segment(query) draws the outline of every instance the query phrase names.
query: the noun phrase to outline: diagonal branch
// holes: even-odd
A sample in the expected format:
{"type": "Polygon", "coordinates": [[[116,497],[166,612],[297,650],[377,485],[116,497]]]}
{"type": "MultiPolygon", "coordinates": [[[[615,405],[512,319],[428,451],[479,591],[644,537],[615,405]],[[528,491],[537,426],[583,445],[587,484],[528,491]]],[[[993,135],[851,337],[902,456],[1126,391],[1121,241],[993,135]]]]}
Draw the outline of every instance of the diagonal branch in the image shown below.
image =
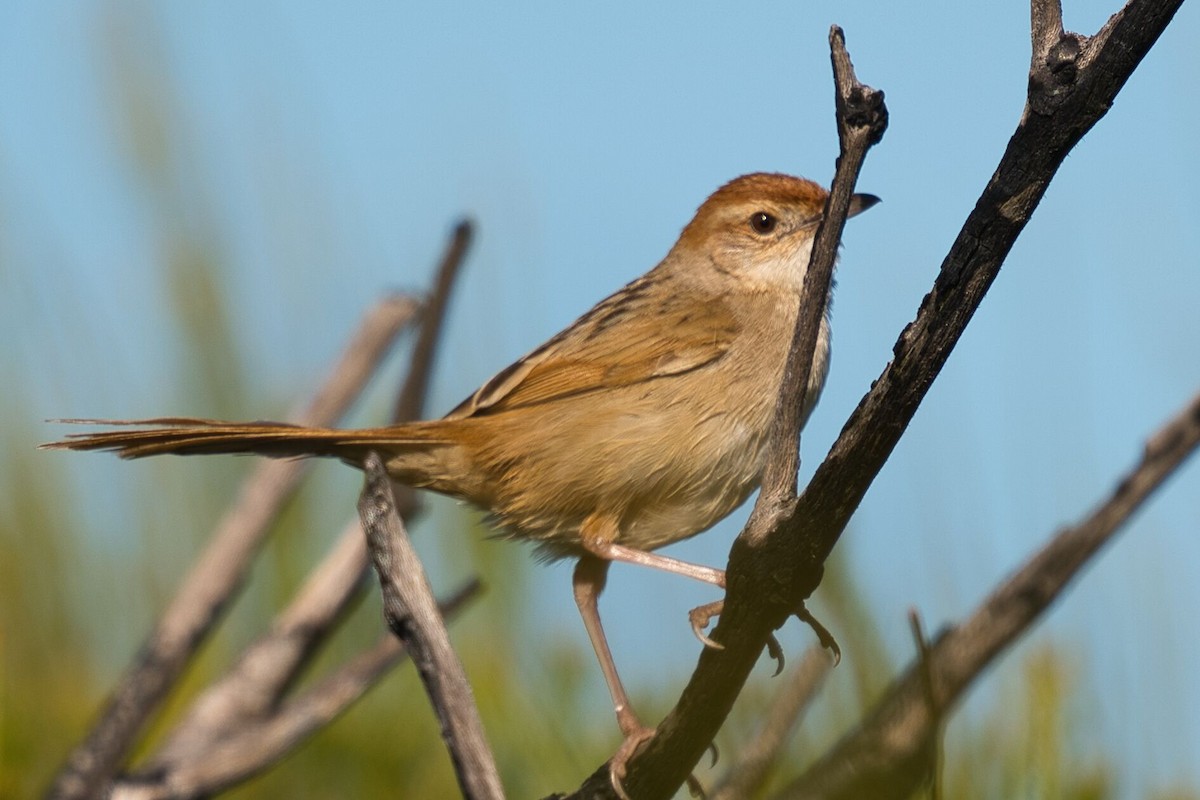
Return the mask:
{"type": "Polygon", "coordinates": [[[378,454],[371,451],[364,460],[365,484],[358,504],[367,543],[382,588],[385,617],[396,636],[406,644],[437,716],[464,797],[481,800],[504,800],[497,769],[462,665],[451,645],[448,633],[419,558],[412,547],[396,508],[390,479],[378,454]]]}
{"type": "Polygon", "coordinates": [[[284,611],[277,616],[269,630],[247,646],[227,672],[201,693],[152,759],[137,768],[138,780],[154,780],[159,776],[169,776],[171,786],[176,784],[175,771],[186,773],[198,763],[211,763],[215,757],[211,750],[238,735],[246,725],[254,725],[273,709],[317,653],[324,640],[360,596],[366,562],[366,550],[359,525],[355,521],[345,529],[319,565],[312,572],[284,611]]]}
{"type": "MultiPolygon", "coordinates": [[[[823,218],[817,232],[801,296],[801,303],[772,432],[762,490],[750,518],[734,547],[754,548],[770,535],[795,501],[798,461],[797,442],[802,421],[801,410],[821,320],[825,312],[836,254],[856,179],[868,148],[880,140],[888,121],[882,93],[858,82],[847,54],[841,29],[834,26],[830,33],[839,138],[843,146],[823,218]]],[[[752,614],[753,623],[742,631],[736,644],[713,634],[725,650],[706,648],[701,657],[701,664],[674,711],[661,723],[643,751],[631,761],[625,787],[632,797],[668,797],[685,781],[722,724],[772,630],[780,626],[792,608],[770,615],[752,614]],[[699,678],[706,666],[714,671],[699,678]]],[[[580,797],[613,797],[606,765],[591,775],[576,795],[580,797]]],[[[734,571],[735,561],[731,559],[728,578],[742,582],[747,573],[734,571]]]]}
{"type": "Polygon", "coordinates": [[[467,219],[460,219],[453,229],[435,274],[433,286],[422,312],[422,322],[412,354],[408,376],[398,395],[392,416],[394,422],[402,422],[420,418],[423,414],[428,388],[446,314],[448,303],[473,237],[473,224],[467,219]]]}
{"type": "MultiPolygon", "coordinates": [[[[183,797],[208,797],[234,786],[263,771],[286,756],[311,736],[332,722],[408,655],[406,648],[393,636],[389,634],[268,716],[239,720],[240,725],[206,747],[201,756],[176,765],[163,775],[150,772],[117,785],[140,800],[166,800],[183,797]]],[[[478,596],[481,585],[473,579],[438,607],[446,618],[453,618],[472,600],[478,596]]]]}
{"type": "MultiPolygon", "coordinates": [[[[244,482],[238,498],[219,523],[210,542],[159,619],[136,658],[117,685],[87,737],[71,752],[47,794],[53,798],[85,798],[97,796],[125,760],[142,730],[245,581],[252,558],[264,540],[272,522],[309,467],[307,461],[262,461],[244,482]]],[[[360,328],[326,382],[305,409],[291,418],[296,423],[315,426],[330,425],[348,408],[400,332],[417,311],[417,302],[408,296],[391,296],[369,311],[360,328]]]]}
{"type": "MultiPolygon", "coordinates": [[[[850,418],[798,501],[768,503],[765,491],[730,554],[726,603],[711,637],[725,645],[723,650],[705,648],[683,694],[641,756],[633,760],[626,787],[647,798],[668,797],[682,782],[722,723],[770,635],[820,584],[824,563],[873,480],[892,451],[966,327],[1057,170],[1073,146],[1105,115],[1122,86],[1170,21],[1183,0],[1131,0],[1096,36],[1086,40],[1071,34],[1035,37],[1034,64],[1051,63],[1044,82],[1030,78],[1026,111],[997,168],[943,262],[934,286],[893,348],[894,356],[850,418]],[[1077,58],[1071,58],[1069,45],[1053,60],[1051,51],[1067,40],[1083,41],[1077,58]]],[[[601,767],[586,780],[576,797],[606,797],[606,767],[601,767]]]]}
{"type": "Polygon", "coordinates": [[[1198,394],[1182,411],[1149,440],[1139,463],[1119,481],[1107,499],[1083,521],[1058,533],[1036,555],[992,593],[966,621],[940,635],[924,657],[909,667],[862,723],[777,797],[781,799],[907,798],[927,779],[940,716],[954,704],[982,671],[1037,620],[1160,485],[1171,476],[1200,443],[1200,398],[1198,394]]]}
{"type": "MultiPolygon", "coordinates": [[[[347,524],[330,550],[286,608],[273,622],[269,631],[247,646],[231,669],[197,698],[186,716],[171,733],[169,739],[139,772],[160,775],[189,762],[209,760],[205,752],[216,742],[227,739],[246,721],[258,719],[279,702],[317,651],[324,640],[363,593],[368,562],[366,548],[358,518],[347,524]]],[[[417,340],[395,411],[397,422],[417,417],[422,413],[437,345],[444,323],[448,300],[464,260],[471,237],[472,225],[464,219],[455,226],[436,271],[433,289],[423,306],[417,340]]],[[[416,493],[404,487],[396,491],[402,517],[409,518],[416,510],[416,493]]]]}
{"type": "MultiPolygon", "coordinates": [[[[1183,0],[1133,0],[1107,23],[1101,35],[1088,39],[1064,32],[1056,42],[1084,40],[1074,70],[1060,66],[1050,74],[1051,84],[1030,80],[1026,111],[996,170],[946,256],[931,292],[925,297],[914,321],[904,330],[893,349],[894,358],[861,401],[805,491],[796,510],[785,526],[789,536],[804,542],[802,557],[811,567],[824,562],[873,479],[893,449],[987,291],[1016,240],[1070,149],[1107,113],[1117,93],[1173,16],[1183,0]],[[1050,111],[1046,99],[1055,97],[1050,111]]],[[[1051,44],[1033,60],[1045,63],[1060,44],[1051,44]]],[[[806,589],[811,591],[820,575],[811,574],[806,589]]]]}

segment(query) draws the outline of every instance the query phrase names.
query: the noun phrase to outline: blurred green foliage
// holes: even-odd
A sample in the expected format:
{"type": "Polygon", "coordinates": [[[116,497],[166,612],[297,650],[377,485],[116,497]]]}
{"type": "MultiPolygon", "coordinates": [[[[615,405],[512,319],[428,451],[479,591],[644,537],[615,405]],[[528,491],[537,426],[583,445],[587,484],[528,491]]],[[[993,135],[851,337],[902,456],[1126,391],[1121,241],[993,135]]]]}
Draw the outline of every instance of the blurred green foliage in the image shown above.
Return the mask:
{"type": "MultiPolygon", "coordinates": [[[[34,452],[33,424],[5,427],[0,465],[0,797],[31,797],[44,788],[70,747],[77,742],[229,496],[240,468],[201,459],[185,484],[171,473],[142,468],[134,475],[143,503],[120,508],[127,530],[120,540],[97,540],[64,459],[34,452]]],[[[520,619],[533,601],[521,576],[534,568],[524,548],[493,545],[461,531],[437,539],[438,555],[455,572],[479,571],[488,591],[454,628],[510,796],[529,798],[572,787],[610,754],[618,739],[611,715],[586,692],[596,670],[582,635],[569,643],[521,629],[520,619]],[[481,552],[455,552],[465,539],[481,552]]],[[[217,227],[188,168],[187,137],[152,36],[113,25],[113,86],[134,182],[155,202],[163,227],[158,249],[168,277],[163,299],[183,347],[176,393],[215,415],[243,416],[289,405],[292,398],[252,396],[225,304],[227,276],[217,227]]],[[[1083,752],[1070,655],[1044,648],[1028,656],[1021,681],[1004,689],[990,716],[969,725],[951,724],[946,745],[946,798],[1073,798],[1089,800],[1118,797],[1119,775],[1109,754],[1083,752]]],[[[457,791],[435,722],[412,670],[404,664],[366,698],[278,766],[230,794],[235,797],[452,797],[457,791]]],[[[352,494],[337,495],[317,478],[288,510],[255,569],[253,580],[157,721],[143,753],[283,603],[330,538],[329,505],[352,510],[352,494]]],[[[832,681],[779,761],[772,786],[786,782],[870,707],[899,667],[889,657],[875,620],[858,598],[845,563],[835,558],[820,598],[846,652],[855,654],[842,667],[853,680],[832,681]]],[[[381,629],[374,592],[330,642],[311,672],[317,676],[372,642],[381,629]]],[[[773,698],[771,681],[752,679],[723,733],[725,749],[748,736],[773,698]]],[[[4,419],[33,422],[43,417],[13,380],[0,400],[4,419]]],[[[639,694],[648,708],[665,709],[674,698],[639,694]]],[[[464,513],[440,521],[458,529],[479,525],[464,513]]],[[[1161,800],[1200,797],[1194,788],[1182,787],[1161,800]]]]}

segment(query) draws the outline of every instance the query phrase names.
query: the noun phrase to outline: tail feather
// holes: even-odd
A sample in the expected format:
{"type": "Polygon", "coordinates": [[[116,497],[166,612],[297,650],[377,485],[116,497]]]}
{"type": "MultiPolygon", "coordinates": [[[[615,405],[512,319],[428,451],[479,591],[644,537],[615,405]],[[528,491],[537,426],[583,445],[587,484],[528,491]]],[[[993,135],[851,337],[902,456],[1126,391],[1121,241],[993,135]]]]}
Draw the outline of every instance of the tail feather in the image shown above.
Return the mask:
{"type": "Polygon", "coordinates": [[[434,444],[447,441],[431,423],[420,423],[372,429],[352,429],[312,428],[277,422],[235,422],[183,417],[164,417],[140,420],[65,419],[54,422],[141,428],[136,430],[123,429],[93,433],[70,434],[63,440],[41,445],[42,449],[115,451],[122,458],[131,459],[163,454],[199,454],[250,453],[272,457],[331,456],[359,463],[370,449],[392,449],[406,445],[434,444]]]}

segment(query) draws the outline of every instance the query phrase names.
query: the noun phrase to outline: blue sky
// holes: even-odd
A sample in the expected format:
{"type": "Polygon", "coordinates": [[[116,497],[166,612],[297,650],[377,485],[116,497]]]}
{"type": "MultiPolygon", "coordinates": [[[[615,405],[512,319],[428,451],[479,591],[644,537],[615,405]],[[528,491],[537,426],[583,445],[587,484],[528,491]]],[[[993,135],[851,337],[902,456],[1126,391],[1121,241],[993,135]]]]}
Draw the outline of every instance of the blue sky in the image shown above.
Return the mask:
{"type": "MultiPolygon", "coordinates": [[[[832,376],[803,440],[804,475],[820,460],[931,284],[942,257],[997,161],[1022,109],[1028,57],[1028,9],[1018,3],[765,3],[743,10],[716,4],[452,4],[402,8],[396,3],[12,3],[0,11],[0,282],[0,376],[39,417],[5,421],[37,441],[56,435],[40,417],[206,414],[171,384],[189,369],[163,306],[163,246],[171,230],[217,235],[246,380],[277,400],[305,391],[335,354],[362,309],[386,287],[421,287],[454,219],[467,212],[480,224],[477,244],[451,315],[431,409],[445,411],[482,381],[660,259],[703,198],[726,179],[752,170],[788,171],[828,183],[837,151],[826,40],[830,23],[842,24],[860,79],[886,91],[892,126],[869,157],[859,185],[885,202],[849,224],[837,281],[832,376]],[[174,121],[157,142],[174,165],[156,187],[130,176],[133,142],[124,127],[119,77],[132,75],[169,102],[174,121]]],[[[1200,388],[1198,105],[1187,101],[1200,78],[1200,12],[1187,3],[1108,113],[1067,160],[954,355],[858,513],[841,545],[896,654],[908,654],[907,608],[918,607],[931,630],[960,617],[1057,527],[1080,518],[1137,457],[1143,439],[1200,388]]],[[[1088,724],[1107,750],[1120,754],[1130,797],[1181,778],[1200,783],[1200,647],[1196,627],[1200,469],[1194,463],[1172,480],[1032,635],[1073,652],[1088,724]]],[[[676,686],[696,658],[680,611],[710,598],[705,589],[617,568],[603,610],[632,684],[676,686]]],[[[561,565],[542,570],[546,623],[586,648],[561,565]]],[[[137,493],[138,467],[93,462],[72,472],[85,498],[137,493]]],[[[672,553],[720,565],[742,514],[672,553]]],[[[1116,6],[1067,2],[1067,27],[1091,33],[1116,6]]],[[[99,501],[94,536],[119,548],[120,504],[99,501]]],[[[189,463],[173,460],[156,468],[188,475],[189,463]]],[[[1021,650],[1000,671],[1015,675],[1021,650]]]]}

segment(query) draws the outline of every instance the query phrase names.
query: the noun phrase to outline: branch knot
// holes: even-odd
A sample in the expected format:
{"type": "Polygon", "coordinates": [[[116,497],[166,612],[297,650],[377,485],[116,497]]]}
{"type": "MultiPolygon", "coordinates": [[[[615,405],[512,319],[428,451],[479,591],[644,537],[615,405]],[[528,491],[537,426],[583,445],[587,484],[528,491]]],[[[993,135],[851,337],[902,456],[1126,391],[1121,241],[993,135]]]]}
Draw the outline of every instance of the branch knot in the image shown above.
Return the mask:
{"type": "Polygon", "coordinates": [[[1036,112],[1043,115],[1051,114],[1062,105],[1076,87],[1081,62],[1088,38],[1075,33],[1062,31],[1045,47],[1040,57],[1033,60],[1029,78],[1028,95],[1029,106],[1036,112]]]}
{"type": "Polygon", "coordinates": [[[884,91],[859,84],[852,87],[845,100],[845,122],[849,127],[868,129],[867,135],[870,146],[876,144],[882,139],[888,124],[888,113],[884,98],[884,91]]]}

